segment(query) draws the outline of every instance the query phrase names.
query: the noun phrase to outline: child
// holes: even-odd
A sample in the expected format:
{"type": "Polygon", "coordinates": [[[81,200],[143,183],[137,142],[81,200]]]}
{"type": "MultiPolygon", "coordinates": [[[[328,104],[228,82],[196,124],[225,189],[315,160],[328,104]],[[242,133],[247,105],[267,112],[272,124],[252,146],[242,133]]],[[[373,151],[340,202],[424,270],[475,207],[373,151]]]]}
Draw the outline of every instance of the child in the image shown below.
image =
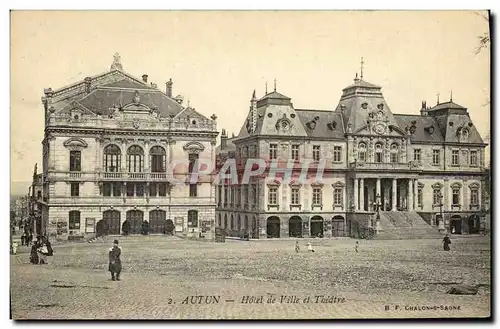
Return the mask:
{"type": "Polygon", "coordinates": [[[15,240],[12,245],[12,251],[15,256],[17,253],[18,244],[15,240]]]}
{"type": "Polygon", "coordinates": [[[295,244],[295,249],[296,253],[299,253],[300,249],[299,242],[298,239],[295,244]]]}
{"type": "Polygon", "coordinates": [[[311,244],[311,242],[308,242],[307,247],[308,245],[308,251],[311,252],[315,252],[311,244]]]}

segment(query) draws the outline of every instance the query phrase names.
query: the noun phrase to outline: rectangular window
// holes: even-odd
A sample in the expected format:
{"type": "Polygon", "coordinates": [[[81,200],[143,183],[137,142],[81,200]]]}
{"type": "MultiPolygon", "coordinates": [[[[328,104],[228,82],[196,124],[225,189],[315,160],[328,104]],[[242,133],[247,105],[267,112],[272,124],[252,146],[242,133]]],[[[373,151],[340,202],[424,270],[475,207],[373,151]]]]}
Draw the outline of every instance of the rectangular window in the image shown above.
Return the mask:
{"type": "Polygon", "coordinates": [[[334,194],[333,196],[334,200],[334,205],[337,206],[341,206],[343,203],[343,189],[341,188],[335,188],[334,190],[334,194]]]}
{"type": "Polygon", "coordinates": [[[158,187],[158,193],[160,197],[165,197],[167,194],[167,183],[160,183],[158,187]]]}
{"type": "Polygon", "coordinates": [[[414,149],[414,160],[417,161],[421,161],[421,149],[414,149]]]}
{"type": "Polygon", "coordinates": [[[113,196],[117,197],[121,196],[122,190],[122,183],[118,182],[114,182],[112,186],[113,190],[113,196]]]}
{"type": "Polygon", "coordinates": [[[71,196],[74,197],[78,197],[79,195],[80,187],[80,183],[76,182],[72,182],[70,186],[71,190],[71,196]]]}
{"type": "Polygon", "coordinates": [[[433,192],[433,204],[435,205],[439,205],[441,202],[441,190],[439,189],[434,189],[433,192]]]}
{"type": "Polygon", "coordinates": [[[333,155],[333,161],[336,162],[341,162],[342,151],[342,147],[340,146],[334,146],[333,155]]]}
{"type": "Polygon", "coordinates": [[[422,208],[423,206],[423,190],[422,188],[418,188],[417,193],[417,204],[419,208],[422,208]]]}
{"type": "Polygon", "coordinates": [[[81,171],[81,152],[79,151],[70,151],[70,171],[81,171]]]}
{"type": "Polygon", "coordinates": [[[140,197],[144,196],[145,188],[144,189],[144,184],[140,183],[136,184],[135,183],[136,191],[136,196],[140,197]]]}
{"type": "Polygon", "coordinates": [[[188,170],[189,174],[196,173],[198,168],[195,167],[196,163],[197,159],[198,161],[199,155],[197,154],[192,153],[190,154],[189,155],[189,166],[188,170]]]}
{"type": "Polygon", "coordinates": [[[439,165],[440,163],[440,150],[433,150],[433,157],[432,164],[435,165],[439,165]]]}
{"type": "Polygon", "coordinates": [[[102,188],[102,192],[103,196],[111,196],[112,192],[112,183],[103,183],[102,188]]]}
{"type": "Polygon", "coordinates": [[[192,197],[196,197],[197,195],[197,184],[190,184],[189,187],[189,196],[192,197]]]}
{"type": "Polygon", "coordinates": [[[299,161],[299,145],[292,145],[291,150],[291,156],[294,161],[299,161]]]}
{"type": "Polygon", "coordinates": [[[476,151],[470,151],[470,166],[477,166],[478,164],[478,152],[476,151]]]}
{"type": "Polygon", "coordinates": [[[452,205],[459,205],[460,203],[460,190],[458,189],[453,189],[452,192],[452,205]]]}
{"type": "Polygon", "coordinates": [[[470,192],[470,204],[475,206],[479,205],[479,196],[478,189],[471,189],[470,192]]]}
{"type": "Polygon", "coordinates": [[[270,144],[269,149],[269,158],[272,159],[277,159],[277,148],[278,148],[277,144],[270,144]]]}
{"type": "Polygon", "coordinates": [[[359,161],[361,162],[365,162],[366,160],[366,151],[359,151],[359,161]]]}
{"type": "Polygon", "coordinates": [[[457,166],[459,165],[459,151],[457,150],[452,150],[452,165],[457,166]]]}
{"type": "Polygon", "coordinates": [[[300,203],[300,189],[298,188],[292,188],[291,191],[291,204],[294,205],[299,205],[300,203]]]}
{"type": "Polygon", "coordinates": [[[383,156],[382,152],[376,152],[375,155],[375,161],[376,163],[380,163],[384,162],[381,160],[383,160],[383,156]]]}
{"type": "Polygon", "coordinates": [[[134,183],[128,183],[126,189],[127,196],[132,197],[134,196],[134,192],[135,188],[134,183]]]}
{"type": "Polygon", "coordinates": [[[80,228],[80,212],[78,211],[70,211],[69,214],[69,229],[72,230],[79,230],[80,228]]]}
{"type": "Polygon", "coordinates": [[[157,195],[157,187],[158,187],[156,183],[150,183],[149,188],[149,196],[152,197],[156,197],[157,195]]]}
{"type": "Polygon", "coordinates": [[[269,190],[268,201],[269,205],[277,205],[277,194],[278,192],[276,187],[270,187],[269,190]]]}
{"type": "Polygon", "coordinates": [[[312,204],[315,205],[321,205],[322,203],[322,189],[320,188],[313,188],[313,197],[312,204]]]}
{"type": "Polygon", "coordinates": [[[318,145],[313,145],[313,161],[319,161],[320,159],[320,146],[318,145]]]}
{"type": "Polygon", "coordinates": [[[398,163],[398,154],[394,152],[393,151],[390,155],[390,162],[393,163],[398,163]]]}
{"type": "Polygon", "coordinates": [[[190,210],[189,212],[188,210],[188,227],[198,227],[198,211],[194,210],[190,210]]]}

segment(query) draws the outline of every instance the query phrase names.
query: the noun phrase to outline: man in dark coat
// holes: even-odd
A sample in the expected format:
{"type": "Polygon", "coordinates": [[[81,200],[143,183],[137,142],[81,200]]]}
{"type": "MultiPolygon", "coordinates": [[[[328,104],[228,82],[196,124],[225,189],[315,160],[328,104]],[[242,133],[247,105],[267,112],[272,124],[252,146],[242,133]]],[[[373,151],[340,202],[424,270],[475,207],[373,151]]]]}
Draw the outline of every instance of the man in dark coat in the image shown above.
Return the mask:
{"type": "Polygon", "coordinates": [[[449,246],[451,243],[451,241],[448,234],[446,234],[446,235],[443,239],[443,246],[445,251],[450,251],[450,247],[449,246]]]}
{"type": "Polygon", "coordinates": [[[122,269],[120,255],[121,257],[121,249],[118,245],[118,240],[114,240],[114,244],[112,248],[109,249],[109,265],[108,269],[110,273],[111,271],[111,276],[113,281],[120,281],[120,274],[122,269]]]}

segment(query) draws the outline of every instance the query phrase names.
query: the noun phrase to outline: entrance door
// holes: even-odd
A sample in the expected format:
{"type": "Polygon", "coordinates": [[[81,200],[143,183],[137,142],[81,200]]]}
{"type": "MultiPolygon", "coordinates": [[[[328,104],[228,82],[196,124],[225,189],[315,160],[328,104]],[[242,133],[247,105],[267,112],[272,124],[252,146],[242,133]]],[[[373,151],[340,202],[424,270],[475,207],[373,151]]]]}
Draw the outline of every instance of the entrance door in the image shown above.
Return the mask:
{"type": "Polygon", "coordinates": [[[270,238],[279,238],[280,236],[280,220],[278,217],[274,216],[267,218],[267,237],[270,238]]]}
{"type": "Polygon", "coordinates": [[[294,216],[289,219],[289,237],[298,237],[298,238],[302,237],[302,221],[301,217],[297,216],[294,216]]]}
{"type": "Polygon", "coordinates": [[[332,236],[335,237],[341,237],[345,236],[345,225],[344,218],[341,216],[335,216],[332,220],[332,236]]]}
{"type": "Polygon", "coordinates": [[[322,217],[320,216],[315,216],[311,218],[310,231],[311,238],[312,237],[323,237],[324,235],[324,221],[322,217]]]}
{"type": "Polygon", "coordinates": [[[149,233],[154,234],[164,234],[166,230],[166,212],[162,210],[152,210],[154,211],[150,211],[149,220],[149,233]]]}
{"type": "Polygon", "coordinates": [[[105,224],[104,227],[104,234],[116,235],[120,235],[121,228],[120,225],[120,212],[115,210],[108,210],[103,212],[103,220],[105,224]]]}
{"type": "Polygon", "coordinates": [[[460,216],[452,216],[450,220],[450,232],[453,234],[462,234],[462,220],[460,216]]]}
{"type": "Polygon", "coordinates": [[[129,234],[141,234],[142,229],[143,217],[143,212],[138,210],[131,210],[127,212],[126,218],[130,225],[130,229],[129,234]]]}
{"type": "Polygon", "coordinates": [[[468,224],[469,234],[478,234],[480,231],[480,220],[479,216],[475,215],[471,215],[468,220],[468,224]]]}

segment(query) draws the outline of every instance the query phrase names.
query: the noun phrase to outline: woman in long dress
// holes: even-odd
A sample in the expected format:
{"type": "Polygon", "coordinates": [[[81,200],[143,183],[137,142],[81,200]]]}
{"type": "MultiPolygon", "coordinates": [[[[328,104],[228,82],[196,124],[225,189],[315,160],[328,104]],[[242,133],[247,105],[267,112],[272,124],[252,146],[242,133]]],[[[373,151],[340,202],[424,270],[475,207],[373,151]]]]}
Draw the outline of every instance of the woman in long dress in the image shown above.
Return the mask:
{"type": "Polygon", "coordinates": [[[450,247],[449,246],[451,243],[451,241],[448,234],[446,234],[446,235],[443,239],[443,246],[445,251],[450,251],[450,247]]]}

